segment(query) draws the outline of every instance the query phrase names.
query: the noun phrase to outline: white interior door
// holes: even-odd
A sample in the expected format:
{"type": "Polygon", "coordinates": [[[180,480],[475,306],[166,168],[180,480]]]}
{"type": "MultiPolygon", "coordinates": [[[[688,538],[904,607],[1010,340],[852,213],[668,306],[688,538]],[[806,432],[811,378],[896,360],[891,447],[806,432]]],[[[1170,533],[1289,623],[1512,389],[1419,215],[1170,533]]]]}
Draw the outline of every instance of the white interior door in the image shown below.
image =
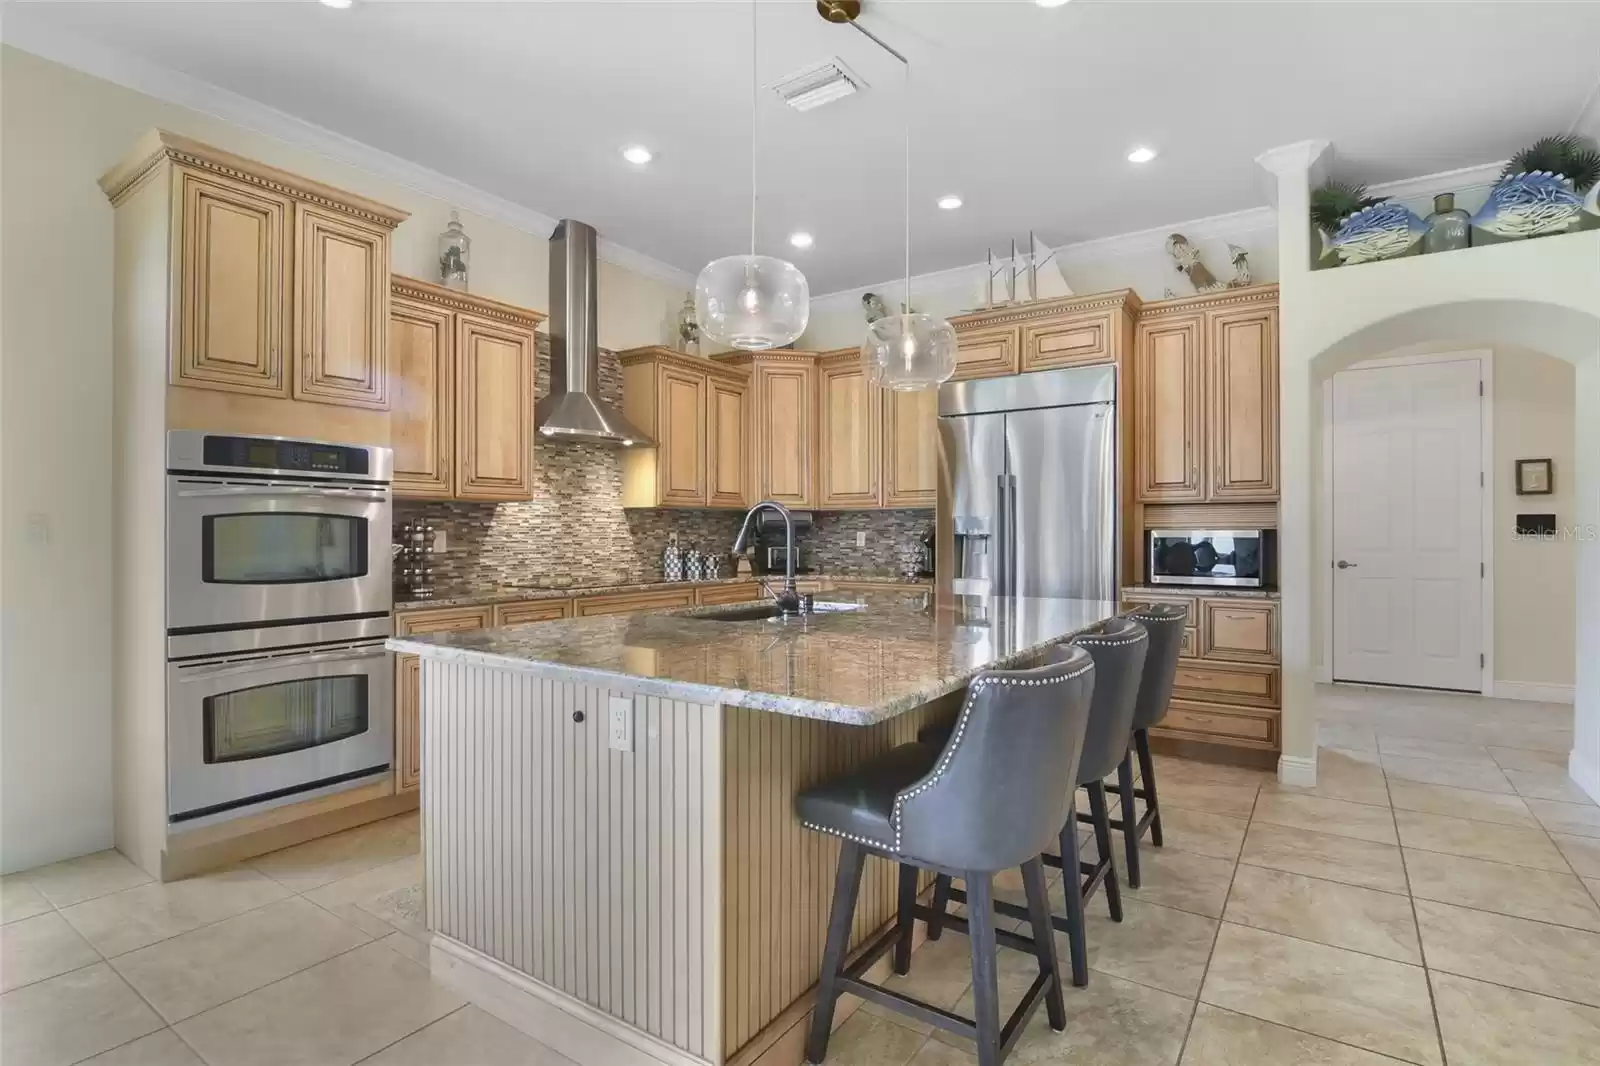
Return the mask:
{"type": "Polygon", "coordinates": [[[1348,370],[1333,378],[1333,520],[1334,680],[1474,691],[1482,690],[1483,606],[1481,363],[1475,359],[1348,370]]]}

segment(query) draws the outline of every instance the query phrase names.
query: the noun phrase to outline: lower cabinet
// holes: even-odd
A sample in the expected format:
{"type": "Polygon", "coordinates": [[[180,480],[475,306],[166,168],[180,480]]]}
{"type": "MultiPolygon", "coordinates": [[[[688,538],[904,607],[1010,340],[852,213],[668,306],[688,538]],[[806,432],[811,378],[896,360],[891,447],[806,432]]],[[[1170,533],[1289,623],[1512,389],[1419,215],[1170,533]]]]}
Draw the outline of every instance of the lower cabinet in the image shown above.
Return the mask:
{"type": "Polygon", "coordinates": [[[1278,602],[1264,597],[1212,596],[1140,590],[1125,592],[1123,599],[1131,605],[1162,603],[1183,607],[1188,613],[1169,711],[1152,735],[1230,747],[1275,751],[1280,749],[1281,666],[1278,661],[1278,602]]]}
{"type": "MultiPolygon", "coordinates": [[[[421,764],[420,731],[420,659],[412,655],[395,655],[395,756],[393,760],[396,790],[402,792],[416,789],[420,786],[421,764]]],[[[428,609],[396,613],[393,630],[397,636],[416,635],[439,632],[480,629],[488,626],[495,612],[488,606],[428,609]]]]}
{"type": "Polygon", "coordinates": [[[598,595],[583,597],[575,601],[577,617],[630,613],[677,607],[691,606],[695,604],[695,590],[692,586],[679,589],[675,588],[598,595]]]}
{"type": "Polygon", "coordinates": [[[696,593],[697,602],[703,606],[732,604],[757,601],[763,599],[767,594],[759,583],[751,581],[742,583],[701,587],[696,593]]]}

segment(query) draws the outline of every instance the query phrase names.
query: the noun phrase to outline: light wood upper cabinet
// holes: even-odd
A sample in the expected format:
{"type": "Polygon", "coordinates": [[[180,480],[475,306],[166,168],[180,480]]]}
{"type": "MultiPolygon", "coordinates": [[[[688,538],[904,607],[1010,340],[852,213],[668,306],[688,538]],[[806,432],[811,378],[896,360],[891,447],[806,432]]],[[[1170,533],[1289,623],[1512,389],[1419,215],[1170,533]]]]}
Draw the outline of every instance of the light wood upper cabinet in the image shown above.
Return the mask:
{"type": "Polygon", "coordinates": [[[624,507],[743,507],[748,494],[748,372],[657,345],[621,352],[624,416],[655,440],[655,446],[622,451],[624,507]]]}
{"type": "Polygon", "coordinates": [[[818,505],[823,508],[875,507],[880,501],[880,458],[882,423],[882,390],[868,382],[858,351],[848,351],[819,362],[818,505]]]}
{"type": "Polygon", "coordinates": [[[388,230],[335,213],[297,203],[295,273],[296,371],[293,394],[298,399],[380,409],[388,408],[387,348],[385,342],[389,293],[388,230]]]}
{"type": "Polygon", "coordinates": [[[1278,445],[1277,310],[1275,305],[1208,313],[1209,472],[1208,497],[1213,500],[1268,500],[1278,498],[1278,445]]]}
{"type": "Polygon", "coordinates": [[[454,493],[452,459],[454,452],[454,342],[452,313],[431,304],[395,295],[391,301],[388,335],[390,376],[390,421],[394,468],[393,490],[396,496],[449,499],[454,493]]]}
{"type": "Polygon", "coordinates": [[[750,505],[749,490],[748,383],[743,379],[714,375],[709,377],[707,458],[708,502],[713,506],[743,508],[750,505]]]}
{"type": "Polygon", "coordinates": [[[1205,499],[1206,485],[1201,473],[1205,458],[1202,428],[1204,363],[1202,357],[1203,315],[1195,314],[1162,318],[1138,324],[1135,342],[1135,442],[1138,496],[1141,501],[1199,501],[1205,499]]]}
{"type": "Polygon", "coordinates": [[[704,374],[664,368],[659,375],[659,395],[660,411],[656,426],[659,455],[661,503],[703,507],[707,500],[707,462],[706,443],[707,382],[704,374]]]}
{"type": "Polygon", "coordinates": [[[785,352],[750,356],[753,408],[751,421],[754,447],[754,496],[759,500],[770,499],[793,508],[812,508],[817,505],[814,484],[816,367],[813,353],[785,352]]]}
{"type": "Polygon", "coordinates": [[[180,168],[176,171],[179,243],[178,326],[170,378],[172,384],[274,396],[288,395],[285,354],[289,319],[286,295],[289,273],[287,234],[293,204],[287,197],[214,175],[180,168]]]}
{"type": "Polygon", "coordinates": [[[1018,373],[1020,369],[1021,330],[1013,325],[963,331],[958,333],[957,366],[953,376],[955,380],[971,378],[999,376],[1018,373]]]}
{"type": "Polygon", "coordinates": [[[456,452],[460,468],[456,496],[467,499],[516,500],[531,499],[535,350],[533,330],[516,328],[479,315],[462,313],[456,316],[456,390],[458,398],[456,452]]]}
{"type": "Polygon", "coordinates": [[[883,505],[892,508],[934,507],[937,500],[938,456],[938,389],[904,391],[885,390],[883,409],[883,505]]]}
{"type": "Polygon", "coordinates": [[[1121,315],[1120,310],[1101,310],[1057,317],[1043,322],[1027,324],[1022,328],[1021,351],[1021,368],[1022,372],[1114,362],[1118,355],[1116,321],[1121,315]]]}

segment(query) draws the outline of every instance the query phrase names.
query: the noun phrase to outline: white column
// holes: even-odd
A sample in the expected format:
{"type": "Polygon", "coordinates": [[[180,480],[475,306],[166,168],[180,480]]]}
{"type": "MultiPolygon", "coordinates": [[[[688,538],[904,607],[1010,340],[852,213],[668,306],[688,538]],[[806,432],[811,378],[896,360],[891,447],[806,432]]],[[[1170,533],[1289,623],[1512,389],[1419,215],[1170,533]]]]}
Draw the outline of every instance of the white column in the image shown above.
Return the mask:
{"type": "Polygon", "coordinates": [[[1316,720],[1314,708],[1315,650],[1313,548],[1313,445],[1314,418],[1312,361],[1318,353],[1302,340],[1295,326],[1304,320],[1305,285],[1311,272],[1313,235],[1309,219],[1309,196],[1331,154],[1326,140],[1309,140],[1272,149],[1255,160],[1275,179],[1272,190],[1278,212],[1280,329],[1280,441],[1279,568],[1282,674],[1281,754],[1278,774],[1283,783],[1312,787],[1316,780],[1316,720]]]}

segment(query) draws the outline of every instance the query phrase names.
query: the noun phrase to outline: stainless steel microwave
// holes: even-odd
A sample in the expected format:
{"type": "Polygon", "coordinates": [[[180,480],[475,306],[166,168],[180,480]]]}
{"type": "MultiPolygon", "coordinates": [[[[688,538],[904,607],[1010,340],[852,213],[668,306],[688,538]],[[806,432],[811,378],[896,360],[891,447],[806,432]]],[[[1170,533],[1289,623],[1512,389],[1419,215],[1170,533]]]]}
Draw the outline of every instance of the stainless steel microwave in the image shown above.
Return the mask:
{"type": "Polygon", "coordinates": [[[1275,559],[1275,529],[1216,530],[1174,529],[1147,529],[1146,575],[1151,585],[1215,586],[1257,588],[1272,587],[1276,584],[1275,559]]]}

